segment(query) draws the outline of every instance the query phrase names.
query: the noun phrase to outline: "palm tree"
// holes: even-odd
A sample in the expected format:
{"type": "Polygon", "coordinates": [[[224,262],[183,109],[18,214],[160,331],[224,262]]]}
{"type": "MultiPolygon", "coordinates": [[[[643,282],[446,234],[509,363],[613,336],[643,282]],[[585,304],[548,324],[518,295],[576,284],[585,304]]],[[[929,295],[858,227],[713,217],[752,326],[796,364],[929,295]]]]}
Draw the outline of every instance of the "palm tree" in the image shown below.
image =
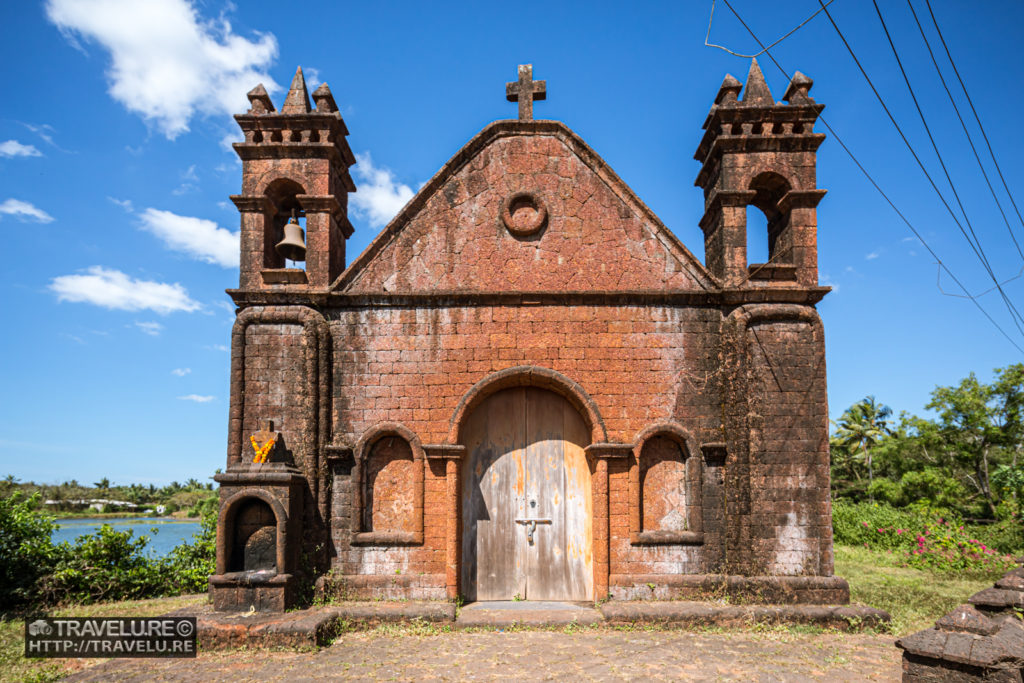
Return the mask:
{"type": "Polygon", "coordinates": [[[892,415],[892,409],[886,405],[878,403],[874,396],[869,396],[849,407],[839,419],[835,436],[839,443],[852,449],[856,446],[861,452],[862,457],[868,468],[869,488],[873,479],[873,469],[871,449],[880,441],[891,433],[887,421],[892,415]]]}

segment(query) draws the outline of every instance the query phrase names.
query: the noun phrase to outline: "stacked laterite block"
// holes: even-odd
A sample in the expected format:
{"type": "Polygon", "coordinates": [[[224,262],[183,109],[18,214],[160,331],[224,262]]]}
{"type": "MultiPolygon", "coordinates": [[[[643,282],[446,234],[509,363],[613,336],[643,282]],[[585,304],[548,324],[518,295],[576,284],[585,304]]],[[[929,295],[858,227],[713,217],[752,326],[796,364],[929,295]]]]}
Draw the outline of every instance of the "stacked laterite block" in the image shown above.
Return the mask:
{"type": "MultiPolygon", "coordinates": [[[[352,231],[346,216],[352,157],[344,124],[326,84],[315,91],[313,111],[299,71],[280,114],[260,87],[249,94],[253,109],[238,119],[247,138],[236,147],[243,161],[243,194],[232,198],[242,213],[241,287],[229,292],[240,310],[234,332],[228,468],[224,475],[215,596],[252,580],[246,567],[229,566],[229,545],[242,543],[232,527],[232,510],[258,494],[273,510],[287,551],[276,573],[295,577],[295,597],[313,581],[323,593],[355,597],[451,599],[466,593],[462,571],[463,488],[473,466],[461,429],[475,408],[502,390],[527,386],[559,394],[579,413],[590,435],[583,446],[589,471],[587,560],[592,568],[593,599],[669,598],[722,591],[791,602],[846,602],[846,582],[833,576],[823,332],[814,306],[827,291],[817,280],[815,154],[823,136],[812,131],[820,106],[807,95],[812,82],[799,74],[787,89],[785,104],[774,102],[755,62],[745,86],[728,76],[717,97],[695,158],[703,165],[696,183],[705,191],[705,265],[691,254],[591,148],[561,122],[526,119],[493,122],[465,145],[346,269],[343,244],[352,231]],[[306,222],[306,268],[288,268],[273,249],[292,210],[306,222]],[[746,207],[750,204],[767,214],[771,257],[768,264],[746,263],[746,207]],[[270,463],[253,465],[250,437],[271,420],[280,439],[270,463]]],[[[249,608],[225,597],[219,609],[249,608]]]]}

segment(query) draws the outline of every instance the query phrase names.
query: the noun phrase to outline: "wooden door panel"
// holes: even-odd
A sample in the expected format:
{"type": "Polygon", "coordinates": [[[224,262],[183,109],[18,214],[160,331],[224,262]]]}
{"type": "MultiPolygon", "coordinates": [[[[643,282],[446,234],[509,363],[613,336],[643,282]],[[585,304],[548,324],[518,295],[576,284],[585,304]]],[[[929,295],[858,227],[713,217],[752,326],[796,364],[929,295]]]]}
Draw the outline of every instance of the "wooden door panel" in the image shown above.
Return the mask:
{"type": "Polygon", "coordinates": [[[523,396],[512,392],[498,392],[486,400],[470,417],[464,430],[465,444],[470,455],[468,462],[471,471],[463,479],[463,584],[468,600],[508,600],[525,594],[525,552],[514,520],[525,495],[525,481],[523,443],[525,417],[523,396]]]}
{"type": "Polygon", "coordinates": [[[565,402],[563,439],[565,484],[563,491],[566,534],[566,561],[568,568],[567,600],[593,600],[593,539],[592,526],[593,512],[591,475],[590,468],[584,449],[590,442],[590,433],[578,412],[565,402]]]}
{"type": "Polygon", "coordinates": [[[579,414],[564,398],[551,392],[527,386],[500,391],[487,398],[470,416],[462,433],[469,457],[463,483],[463,589],[469,600],[507,600],[517,597],[536,600],[592,600],[591,505],[590,474],[583,448],[589,441],[589,432],[579,414]],[[550,520],[536,524],[533,544],[528,544],[528,525],[515,523],[516,519],[550,520]]]}

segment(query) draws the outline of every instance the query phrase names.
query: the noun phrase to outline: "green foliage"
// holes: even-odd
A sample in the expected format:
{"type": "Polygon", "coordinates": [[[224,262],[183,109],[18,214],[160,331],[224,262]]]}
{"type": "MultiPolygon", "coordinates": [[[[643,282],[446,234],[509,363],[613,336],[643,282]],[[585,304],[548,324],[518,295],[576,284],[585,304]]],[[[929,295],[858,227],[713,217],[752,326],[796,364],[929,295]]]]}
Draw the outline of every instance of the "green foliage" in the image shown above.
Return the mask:
{"type": "MultiPolygon", "coordinates": [[[[927,419],[903,413],[892,428],[888,423],[889,410],[869,397],[851,406],[838,421],[836,432],[830,440],[833,490],[835,497],[850,501],[878,500],[892,506],[945,510],[965,519],[1001,521],[1016,519],[1019,525],[1024,492],[1024,363],[996,370],[992,383],[982,383],[972,374],[954,386],[936,387],[927,406],[936,416],[927,419]]],[[[1006,543],[1018,537],[1011,524],[1001,529],[1001,537],[1006,543]]],[[[1023,544],[1013,550],[1024,550],[1023,544]]]]}
{"type": "Polygon", "coordinates": [[[833,503],[833,539],[836,544],[855,546],[863,546],[877,550],[902,550],[908,552],[914,548],[914,534],[927,524],[928,515],[914,510],[898,509],[882,503],[850,503],[846,501],[838,500],[833,503]],[[894,530],[890,534],[878,530],[894,530]]]}
{"type": "Polygon", "coordinates": [[[204,591],[208,576],[214,572],[216,527],[216,507],[205,506],[200,533],[175,547],[166,557],[152,558],[146,551],[149,537],[134,537],[132,530],[118,531],[104,524],[97,533],[60,544],[52,543],[53,519],[39,511],[39,494],[25,500],[18,492],[0,501],[0,609],[34,606],[41,607],[63,604],[86,604],[101,601],[135,599],[204,591]]]}
{"type": "Polygon", "coordinates": [[[852,603],[869,605],[888,611],[892,617],[890,629],[894,635],[900,636],[931,627],[936,620],[963,602],[967,596],[988,587],[1002,575],[999,571],[975,574],[947,573],[909,567],[894,553],[836,544],[835,549],[835,574],[849,580],[852,603]]]}
{"type": "Polygon", "coordinates": [[[898,509],[879,503],[851,503],[836,500],[833,509],[834,540],[836,544],[861,546],[872,550],[889,552],[900,565],[948,573],[985,574],[995,571],[1006,571],[1016,566],[1011,556],[1000,550],[1006,545],[994,545],[989,538],[978,538],[990,530],[983,527],[969,527],[947,513],[921,507],[898,509]]]}
{"type": "Polygon", "coordinates": [[[891,434],[888,424],[888,419],[892,414],[892,409],[877,402],[874,396],[868,396],[847,409],[840,418],[832,442],[838,450],[846,455],[848,466],[852,467],[854,462],[860,461],[866,466],[869,485],[868,494],[871,495],[870,485],[873,480],[873,449],[882,440],[891,434]]]}
{"type": "Polygon", "coordinates": [[[215,493],[210,493],[196,503],[188,509],[188,517],[198,517],[205,520],[206,517],[211,514],[215,516],[219,508],[219,496],[215,493]]]}
{"type": "Polygon", "coordinates": [[[194,535],[191,542],[184,542],[173,548],[169,555],[160,561],[160,571],[169,577],[173,577],[172,584],[173,592],[167,592],[166,585],[164,595],[172,595],[204,591],[207,587],[208,577],[215,572],[215,555],[217,507],[207,508],[203,515],[200,533],[194,535]]]}
{"type": "Polygon", "coordinates": [[[55,526],[53,520],[39,511],[40,497],[38,493],[26,498],[18,491],[9,497],[0,500],[0,610],[5,610],[31,601],[35,593],[36,582],[55,562],[55,552],[50,537],[55,526]]]}
{"type": "Polygon", "coordinates": [[[39,596],[45,604],[87,603],[106,600],[135,599],[159,595],[165,578],[160,574],[158,566],[144,552],[150,538],[143,536],[134,539],[132,530],[118,531],[104,524],[95,534],[78,538],[73,544],[66,542],[56,546],[59,558],[52,573],[44,577],[39,586],[39,596]]]}
{"type": "MultiPolygon", "coordinates": [[[[7,497],[19,490],[25,498],[37,492],[49,503],[46,507],[55,512],[84,514],[93,513],[86,508],[91,499],[107,499],[132,503],[140,507],[135,512],[141,514],[145,508],[164,504],[170,510],[189,509],[211,495],[213,488],[212,482],[203,483],[193,478],[183,484],[176,482],[159,488],[154,485],[144,486],[140,484],[118,485],[113,483],[105,476],[91,486],[81,484],[75,479],[54,485],[22,482],[12,475],[8,475],[0,480],[0,497],[7,497]]],[[[131,507],[114,505],[107,509],[115,513],[130,514],[131,507]]]]}

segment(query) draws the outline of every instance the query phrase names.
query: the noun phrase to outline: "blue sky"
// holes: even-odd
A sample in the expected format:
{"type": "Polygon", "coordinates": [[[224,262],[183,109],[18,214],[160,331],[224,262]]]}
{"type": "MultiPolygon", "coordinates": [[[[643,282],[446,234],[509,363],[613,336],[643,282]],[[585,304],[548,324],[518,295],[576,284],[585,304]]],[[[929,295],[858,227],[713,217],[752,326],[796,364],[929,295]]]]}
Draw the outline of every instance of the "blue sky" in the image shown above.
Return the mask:
{"type": "MultiPolygon", "coordinates": [[[[4,4],[0,12],[0,78],[6,95],[0,113],[0,229],[8,257],[0,281],[6,295],[0,409],[0,473],[43,482],[67,480],[162,483],[209,475],[225,461],[231,305],[223,290],[237,285],[237,212],[227,198],[240,188],[240,165],[228,144],[239,135],[230,114],[246,110],[245,92],[262,81],[279,105],[297,64],[304,67],[311,88],[328,81],[351,132],[349,142],[357,155],[350,262],[415,190],[486,123],[517,114],[503,94],[519,63],[533,63],[535,78],[548,80],[548,99],[535,105],[536,117],[563,120],[595,149],[700,259],[702,194],[693,184],[702,122],[726,72],[744,80],[750,61],[704,45],[712,1],[652,3],[575,2],[461,3],[307,3],[286,10],[281,3],[168,0],[50,0],[4,4]]],[[[830,410],[833,416],[868,393],[896,409],[921,413],[933,387],[1020,361],[1022,353],[988,321],[949,279],[831,137],[819,150],[818,185],[830,191],[818,209],[821,280],[835,289],[819,306],[826,330],[830,410]]],[[[811,95],[827,106],[824,117],[969,291],[979,295],[994,284],[900,139],[823,13],[771,50],[787,71],[799,70],[816,80],[811,95]]],[[[1024,210],[1021,112],[1024,99],[1017,68],[1024,9],[1018,1],[971,3],[932,0],[934,12],[1015,197],[1024,210]]],[[[905,2],[879,2],[933,134],[998,282],[1013,278],[1024,267],[939,81],[905,2]]],[[[957,207],[870,3],[836,0],[828,8],[955,212],[957,207]]],[[[776,3],[731,0],[733,6],[766,44],[780,37],[819,9],[813,0],[776,3]]],[[[759,49],[721,0],[716,9],[710,40],[744,54],[759,49]]],[[[972,132],[977,131],[921,0],[913,1],[972,132]]],[[[1024,341],[998,291],[977,300],[1018,346],[1024,341]]],[[[980,136],[975,136],[1011,225],[1024,243],[1024,229],[1000,184],[980,136]]],[[[781,98],[787,81],[765,56],[760,61],[774,96],[781,98]]],[[[1002,285],[1009,300],[1024,307],[1024,277],[1002,285]]]]}

